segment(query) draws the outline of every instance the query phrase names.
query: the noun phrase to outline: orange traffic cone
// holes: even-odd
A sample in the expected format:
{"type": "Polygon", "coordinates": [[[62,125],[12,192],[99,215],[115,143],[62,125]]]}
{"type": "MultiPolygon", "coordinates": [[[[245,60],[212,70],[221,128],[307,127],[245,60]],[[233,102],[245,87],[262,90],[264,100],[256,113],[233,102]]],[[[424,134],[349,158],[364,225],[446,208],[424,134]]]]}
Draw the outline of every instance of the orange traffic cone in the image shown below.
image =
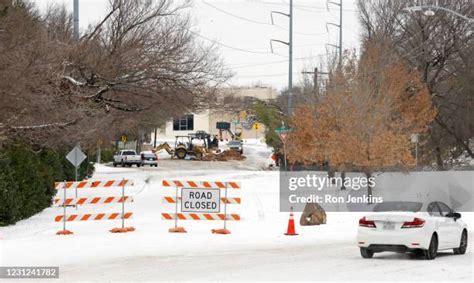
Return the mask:
{"type": "Polygon", "coordinates": [[[294,216],[293,211],[293,207],[291,207],[291,210],[289,219],[288,224],[287,233],[285,233],[285,235],[292,236],[298,235],[295,230],[294,216]]]}

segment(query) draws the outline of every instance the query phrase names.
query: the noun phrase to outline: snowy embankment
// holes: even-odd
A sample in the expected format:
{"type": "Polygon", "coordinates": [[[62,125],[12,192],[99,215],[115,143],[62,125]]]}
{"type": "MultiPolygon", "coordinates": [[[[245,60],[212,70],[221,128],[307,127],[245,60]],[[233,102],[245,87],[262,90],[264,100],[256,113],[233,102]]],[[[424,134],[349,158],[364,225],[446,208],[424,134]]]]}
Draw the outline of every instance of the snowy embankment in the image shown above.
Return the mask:
{"type": "MultiPolygon", "coordinates": [[[[75,235],[67,236],[56,236],[55,232],[62,229],[62,224],[53,222],[54,216],[62,213],[61,208],[53,207],[13,226],[0,228],[0,266],[60,266],[60,278],[67,280],[95,280],[99,281],[118,280],[286,280],[375,280],[379,281],[420,280],[461,280],[472,281],[473,275],[472,240],[466,256],[455,256],[450,253],[443,253],[434,261],[412,259],[410,255],[387,253],[377,254],[373,260],[362,259],[355,243],[359,213],[328,213],[328,224],[310,227],[297,227],[298,236],[290,237],[284,236],[289,214],[279,212],[279,172],[258,170],[266,163],[270,152],[262,145],[247,145],[246,149],[249,156],[245,163],[233,162],[225,163],[163,160],[157,169],[145,168],[114,168],[98,165],[94,179],[114,179],[129,178],[135,180],[136,186],[132,189],[127,188],[127,193],[134,196],[135,202],[126,204],[127,211],[134,211],[134,218],[125,223],[136,228],[136,232],[124,234],[112,234],[107,231],[120,225],[120,221],[70,222],[67,227],[75,235]],[[241,182],[243,189],[229,192],[229,197],[238,196],[242,198],[242,206],[228,205],[228,213],[241,213],[241,222],[227,222],[231,235],[211,235],[211,229],[222,228],[222,221],[180,221],[179,225],[187,228],[188,234],[171,234],[167,232],[174,222],[161,220],[161,212],[173,212],[174,206],[162,203],[162,196],[173,195],[175,189],[163,188],[160,181],[173,178],[199,180],[229,180],[241,182]]],[[[68,209],[68,213],[120,212],[120,203],[101,206],[86,206],[68,209]]],[[[79,190],[79,196],[111,195],[111,190],[79,190]]],[[[469,219],[471,215],[463,214],[463,219],[469,219]]],[[[470,220],[470,230],[474,226],[470,220]]],[[[116,196],[121,190],[115,190],[116,196]]],[[[296,222],[300,214],[296,213],[296,222]]]]}

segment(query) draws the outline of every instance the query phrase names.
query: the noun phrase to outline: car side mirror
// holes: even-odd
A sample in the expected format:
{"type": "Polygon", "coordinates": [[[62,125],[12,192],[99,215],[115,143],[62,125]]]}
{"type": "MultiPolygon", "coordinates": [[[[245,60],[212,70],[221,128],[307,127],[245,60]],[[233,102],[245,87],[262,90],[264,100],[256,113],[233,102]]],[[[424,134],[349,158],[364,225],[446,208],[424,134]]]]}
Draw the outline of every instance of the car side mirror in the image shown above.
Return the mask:
{"type": "Polygon", "coordinates": [[[452,218],[456,219],[454,220],[461,218],[461,214],[457,212],[451,212],[449,213],[445,216],[452,218]]]}

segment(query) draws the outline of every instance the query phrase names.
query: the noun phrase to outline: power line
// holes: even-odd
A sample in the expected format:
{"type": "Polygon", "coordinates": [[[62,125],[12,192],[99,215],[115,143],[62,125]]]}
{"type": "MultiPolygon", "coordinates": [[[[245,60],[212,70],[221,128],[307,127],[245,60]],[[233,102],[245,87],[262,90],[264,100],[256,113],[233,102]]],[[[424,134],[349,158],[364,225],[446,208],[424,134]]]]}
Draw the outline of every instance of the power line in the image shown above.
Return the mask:
{"type": "MultiPolygon", "coordinates": [[[[304,47],[321,46],[327,45],[324,43],[320,43],[318,44],[310,44],[294,45],[293,47],[299,48],[304,47]]],[[[245,48],[248,50],[253,51],[265,50],[269,48],[253,48],[249,49],[245,48]]],[[[272,48],[276,49],[275,47],[272,48]]]]}
{"type": "MultiPolygon", "coordinates": [[[[216,10],[233,17],[250,23],[264,25],[278,28],[283,30],[288,31],[288,29],[280,26],[265,22],[257,21],[240,16],[236,14],[234,14],[223,9],[217,7],[207,2],[203,1],[202,2],[202,3],[216,10]]],[[[295,34],[309,36],[318,36],[322,35],[327,34],[327,32],[317,33],[294,32],[295,34]]]]}
{"type": "Polygon", "coordinates": [[[282,57],[286,57],[286,56],[276,53],[267,52],[263,52],[250,50],[240,48],[231,46],[220,42],[209,38],[202,35],[196,32],[189,29],[186,29],[190,32],[194,34],[199,37],[218,45],[221,46],[234,50],[247,53],[257,54],[261,54],[276,55],[282,57]]]}
{"type": "Polygon", "coordinates": [[[243,65],[231,66],[231,69],[236,69],[247,68],[259,66],[271,65],[276,64],[282,63],[286,63],[289,61],[287,60],[277,60],[279,61],[274,61],[263,63],[259,63],[243,65]]]}
{"type": "MultiPolygon", "coordinates": [[[[357,31],[350,26],[352,25],[346,24],[345,23],[344,28],[346,28],[350,30],[355,33],[359,33],[359,31],[357,31]]],[[[338,20],[340,20],[330,12],[329,14],[333,19],[338,20]]]]}
{"type": "Polygon", "coordinates": [[[207,2],[203,1],[202,2],[202,3],[212,8],[228,15],[239,19],[245,21],[257,24],[272,26],[270,23],[257,21],[243,17],[240,16],[229,12],[220,8],[217,7],[207,2]]]}
{"type": "MultiPolygon", "coordinates": [[[[423,45],[419,45],[419,46],[414,48],[407,53],[403,55],[399,55],[396,51],[390,51],[389,54],[392,55],[396,55],[401,59],[405,59],[409,60],[422,54],[424,51],[414,54],[416,50],[420,49],[423,45]]],[[[286,76],[289,74],[287,73],[280,73],[276,74],[267,74],[245,75],[237,75],[237,77],[243,77],[241,78],[252,77],[269,77],[286,76]]],[[[381,71],[389,67],[390,66],[383,66],[385,67],[378,68],[370,71],[369,73],[376,73],[381,71]]],[[[288,62],[288,60],[282,60],[280,61],[276,61],[270,62],[267,64],[272,64],[282,62],[288,62]]],[[[296,58],[295,60],[302,59],[312,58],[317,56],[319,56],[317,55],[313,56],[296,58]]],[[[410,38],[405,40],[403,42],[407,42],[410,38]]],[[[319,55],[324,55],[325,54],[321,54],[319,55]]],[[[254,64],[257,65],[261,65],[259,64],[254,64]]]]}
{"type": "MultiPolygon", "coordinates": [[[[265,62],[261,63],[249,64],[245,64],[233,66],[231,66],[231,69],[237,69],[254,67],[259,66],[272,65],[282,63],[286,63],[289,61],[287,60],[276,60],[278,61],[265,62]]],[[[304,57],[294,58],[294,60],[299,60],[312,59],[317,57],[320,56],[327,55],[325,54],[316,54],[318,55],[308,56],[304,57]]]]}
{"type": "MultiPolygon", "coordinates": [[[[292,5],[296,8],[304,8],[318,10],[322,10],[327,11],[327,8],[325,7],[320,7],[305,5],[297,4],[292,5]]],[[[288,4],[287,2],[283,3],[277,3],[261,1],[256,1],[259,3],[269,5],[279,5],[288,6],[288,4]]],[[[343,11],[356,12],[359,10],[351,9],[343,9],[343,11]]],[[[316,11],[309,11],[311,12],[320,13],[322,12],[316,11]]],[[[302,10],[304,9],[300,9],[298,10],[302,10]]]]}
{"type": "Polygon", "coordinates": [[[248,75],[237,75],[238,77],[243,78],[247,78],[256,77],[254,78],[263,77],[271,77],[284,76],[288,76],[288,73],[282,73],[278,74],[264,74],[248,75]]]}

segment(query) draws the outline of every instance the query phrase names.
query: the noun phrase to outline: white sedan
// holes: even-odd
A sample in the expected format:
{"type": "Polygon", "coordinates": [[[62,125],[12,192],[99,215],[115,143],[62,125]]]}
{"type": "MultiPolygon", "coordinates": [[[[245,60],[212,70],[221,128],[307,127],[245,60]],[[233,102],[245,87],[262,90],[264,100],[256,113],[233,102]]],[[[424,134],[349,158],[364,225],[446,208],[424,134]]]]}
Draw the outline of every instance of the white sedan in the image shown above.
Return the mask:
{"type": "Polygon", "coordinates": [[[464,254],[467,248],[468,238],[467,225],[460,219],[461,215],[455,212],[442,202],[432,202],[426,205],[419,202],[386,202],[377,204],[374,208],[374,212],[363,217],[359,221],[359,226],[357,239],[357,243],[360,248],[362,258],[372,258],[374,253],[386,251],[401,252],[414,252],[422,255],[427,259],[434,259],[439,250],[444,250],[453,249],[455,254],[464,254]]]}

